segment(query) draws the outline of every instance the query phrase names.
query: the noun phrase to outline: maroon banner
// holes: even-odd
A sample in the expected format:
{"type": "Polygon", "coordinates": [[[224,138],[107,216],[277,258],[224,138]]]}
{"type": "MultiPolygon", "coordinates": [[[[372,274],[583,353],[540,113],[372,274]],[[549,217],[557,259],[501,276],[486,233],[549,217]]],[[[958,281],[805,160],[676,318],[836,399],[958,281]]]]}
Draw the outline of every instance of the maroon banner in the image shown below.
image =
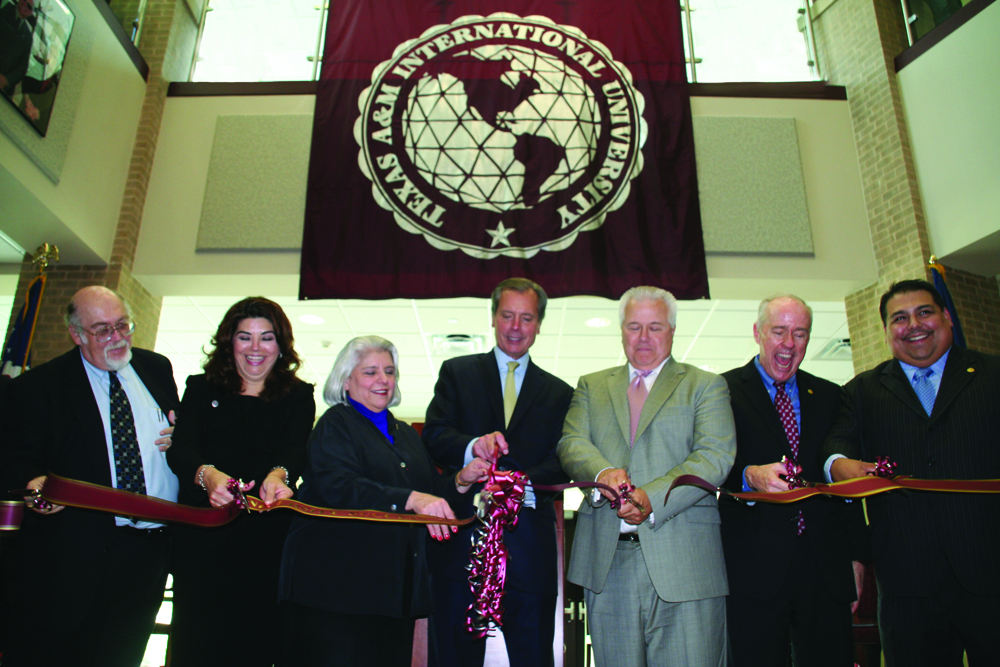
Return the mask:
{"type": "Polygon", "coordinates": [[[693,137],[677,0],[344,0],[330,5],[322,75],[318,86],[308,187],[300,285],[300,298],[412,298],[486,296],[501,279],[521,275],[541,283],[551,296],[590,294],[616,298],[635,284],[656,284],[687,300],[709,296],[697,190],[693,137]]]}

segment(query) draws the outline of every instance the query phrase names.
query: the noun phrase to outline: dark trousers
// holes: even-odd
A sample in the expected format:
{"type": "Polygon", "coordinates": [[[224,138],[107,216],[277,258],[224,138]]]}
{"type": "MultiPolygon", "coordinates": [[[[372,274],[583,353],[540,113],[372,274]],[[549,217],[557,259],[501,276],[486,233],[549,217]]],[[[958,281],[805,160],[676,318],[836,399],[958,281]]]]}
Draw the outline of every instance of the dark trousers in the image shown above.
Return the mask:
{"type": "Polygon", "coordinates": [[[410,667],[412,658],[414,619],[401,619],[384,616],[343,614],[286,601],[281,603],[283,634],[283,653],[286,664],[301,667],[352,667],[364,665],[391,667],[410,667]]]}
{"type": "Polygon", "coordinates": [[[12,616],[9,641],[3,656],[3,667],[136,667],[140,664],[161,603],[168,571],[169,537],[164,531],[144,531],[123,527],[115,529],[100,572],[93,573],[100,581],[95,598],[82,606],[86,612],[68,617],[45,613],[46,606],[58,609],[60,600],[35,600],[30,597],[31,581],[24,582],[27,592],[19,611],[12,616]]]}
{"type": "Polygon", "coordinates": [[[966,651],[970,667],[1000,666],[1000,597],[976,594],[963,589],[949,567],[937,592],[927,597],[893,596],[879,592],[879,626],[886,667],[949,667],[963,664],[962,655],[966,651]]]}
{"type": "Polygon", "coordinates": [[[806,538],[796,538],[791,569],[784,578],[773,582],[776,597],[764,601],[731,594],[727,599],[726,608],[733,667],[784,667],[788,664],[790,646],[794,665],[804,667],[849,667],[853,666],[852,622],[849,603],[835,601],[830,595],[806,538]]]}
{"type": "MultiPolygon", "coordinates": [[[[467,582],[435,577],[431,579],[435,613],[428,620],[429,667],[482,667],[485,655],[486,639],[475,639],[466,628],[467,609],[473,600],[467,582]]],[[[517,667],[551,667],[554,663],[553,644],[556,596],[522,591],[507,588],[504,599],[503,634],[510,665],[517,667]]]]}

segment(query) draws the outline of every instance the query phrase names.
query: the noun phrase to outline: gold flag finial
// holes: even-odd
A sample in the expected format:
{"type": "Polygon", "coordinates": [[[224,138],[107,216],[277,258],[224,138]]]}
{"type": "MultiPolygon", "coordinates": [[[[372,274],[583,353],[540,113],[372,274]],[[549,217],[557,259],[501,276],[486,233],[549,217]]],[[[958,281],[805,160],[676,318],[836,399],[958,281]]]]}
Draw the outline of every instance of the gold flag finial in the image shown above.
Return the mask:
{"type": "Polygon", "coordinates": [[[38,270],[40,274],[44,274],[50,263],[59,261],[59,251],[57,246],[47,243],[43,243],[32,256],[32,263],[38,270]]]}

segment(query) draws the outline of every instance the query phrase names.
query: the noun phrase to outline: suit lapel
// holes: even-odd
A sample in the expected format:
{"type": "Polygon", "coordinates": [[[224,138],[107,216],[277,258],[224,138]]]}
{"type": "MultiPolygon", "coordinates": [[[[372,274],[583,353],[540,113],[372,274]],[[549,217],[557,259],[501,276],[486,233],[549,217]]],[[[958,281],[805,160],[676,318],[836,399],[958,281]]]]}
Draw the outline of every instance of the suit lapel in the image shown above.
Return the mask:
{"type": "Polygon", "coordinates": [[[478,366],[480,378],[482,382],[492,410],[494,414],[495,421],[500,424],[500,428],[504,428],[504,415],[503,398],[500,386],[500,376],[495,354],[491,351],[480,356],[478,366]]]}
{"type": "Polygon", "coordinates": [[[928,419],[926,412],[901,367],[898,360],[893,359],[884,367],[879,380],[883,386],[923,419],[928,419]]]}
{"type": "MultiPolygon", "coordinates": [[[[764,424],[771,433],[771,437],[759,440],[776,444],[776,461],[783,455],[787,456],[791,454],[791,449],[788,443],[787,436],[779,416],[753,360],[742,369],[741,376],[743,393],[753,413],[759,416],[759,421],[764,424]]],[[[802,391],[800,386],[800,400],[802,391]]]]}
{"type": "Polygon", "coordinates": [[[805,443],[812,442],[813,432],[813,424],[811,420],[807,419],[807,415],[814,414],[816,397],[812,390],[812,376],[800,370],[799,370],[796,375],[800,407],[800,458],[805,447],[805,443]]]}
{"type": "Polygon", "coordinates": [[[607,378],[608,388],[612,406],[622,434],[623,440],[628,447],[630,441],[630,420],[627,393],[627,388],[629,380],[628,373],[628,366],[626,365],[612,372],[607,378]]]}
{"type": "MultiPolygon", "coordinates": [[[[643,406],[636,432],[636,442],[669,398],[686,373],[686,369],[670,357],[658,375],[651,389],[643,406]]],[[[628,407],[626,394],[625,406],[626,422],[626,440],[628,440],[628,407]]]]}
{"type": "Polygon", "coordinates": [[[133,357],[130,363],[142,383],[160,408],[165,418],[174,405],[175,398],[170,396],[166,389],[149,367],[144,359],[133,350],[133,357]]]}
{"type": "Polygon", "coordinates": [[[92,460],[95,464],[92,470],[103,480],[104,485],[111,486],[111,474],[108,464],[107,444],[104,424],[97,401],[81,356],[78,349],[73,351],[76,356],[69,360],[69,371],[64,389],[68,401],[73,407],[80,433],[89,434],[80,439],[81,445],[91,449],[88,460],[92,460]]]}
{"type": "Polygon", "coordinates": [[[975,362],[967,359],[963,349],[952,345],[935,401],[931,417],[932,422],[939,419],[973,379],[978,371],[975,362]]]}

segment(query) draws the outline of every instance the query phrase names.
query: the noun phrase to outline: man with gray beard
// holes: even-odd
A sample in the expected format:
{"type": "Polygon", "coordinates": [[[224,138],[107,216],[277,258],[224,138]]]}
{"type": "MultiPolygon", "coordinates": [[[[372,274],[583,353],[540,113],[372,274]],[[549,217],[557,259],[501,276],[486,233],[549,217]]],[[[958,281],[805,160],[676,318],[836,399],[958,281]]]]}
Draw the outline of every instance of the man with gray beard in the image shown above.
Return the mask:
{"type": "MultiPolygon", "coordinates": [[[[169,445],[174,410],[179,402],[170,362],[160,355],[131,347],[136,325],[123,298],[105,287],[93,286],[78,291],[66,308],[67,329],[77,348],[13,379],[5,393],[0,420],[4,425],[0,455],[0,489],[41,488],[50,474],[176,501],[179,482],[166,463],[164,452],[169,445]]],[[[82,665],[133,667],[139,666],[162,599],[168,568],[169,537],[163,525],[92,511],[56,506],[27,511],[20,536],[20,610],[13,614],[3,667],[82,665]]]]}

